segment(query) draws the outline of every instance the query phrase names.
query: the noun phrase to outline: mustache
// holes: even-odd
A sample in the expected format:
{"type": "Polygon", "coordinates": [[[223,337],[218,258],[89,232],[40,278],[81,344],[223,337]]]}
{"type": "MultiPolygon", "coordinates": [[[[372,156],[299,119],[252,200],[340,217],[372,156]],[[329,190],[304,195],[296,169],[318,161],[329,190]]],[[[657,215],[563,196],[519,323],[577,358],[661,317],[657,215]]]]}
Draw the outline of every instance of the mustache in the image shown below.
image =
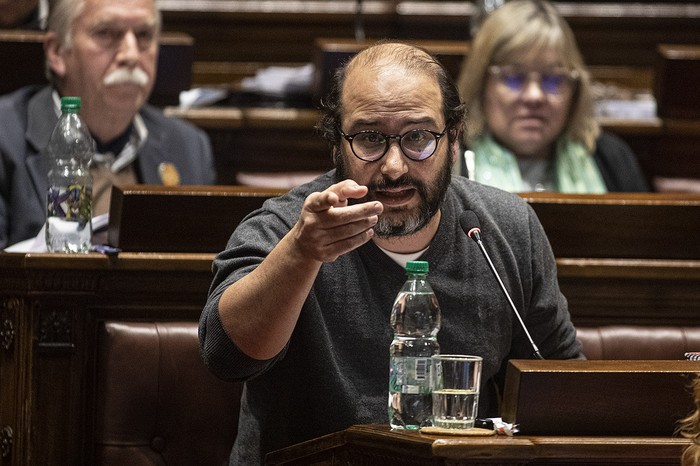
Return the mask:
{"type": "Polygon", "coordinates": [[[118,68],[106,76],[102,82],[107,86],[121,84],[134,84],[142,87],[146,87],[150,80],[148,75],[140,68],[118,68]]]}
{"type": "Polygon", "coordinates": [[[396,179],[391,179],[383,177],[380,180],[367,184],[369,192],[373,192],[378,190],[382,190],[398,188],[412,188],[416,189],[420,192],[424,192],[425,188],[424,184],[420,181],[413,178],[407,175],[404,175],[396,179]]]}
{"type": "MultiPolygon", "coordinates": [[[[351,205],[358,204],[370,201],[374,199],[376,191],[391,189],[406,189],[411,188],[416,189],[423,198],[427,197],[427,189],[423,183],[407,175],[404,175],[397,179],[391,179],[383,177],[376,181],[367,183],[368,193],[361,198],[349,199],[348,202],[351,205]]],[[[338,172],[336,172],[337,180],[340,181],[343,179],[338,172]]]]}

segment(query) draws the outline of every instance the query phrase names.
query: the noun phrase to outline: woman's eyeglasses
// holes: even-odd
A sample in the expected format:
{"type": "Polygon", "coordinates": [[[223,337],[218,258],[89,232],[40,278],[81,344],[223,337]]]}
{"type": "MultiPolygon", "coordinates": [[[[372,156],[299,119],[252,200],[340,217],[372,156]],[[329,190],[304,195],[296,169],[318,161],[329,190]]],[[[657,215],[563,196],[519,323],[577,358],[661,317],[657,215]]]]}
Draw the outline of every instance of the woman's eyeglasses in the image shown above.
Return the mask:
{"type": "Polygon", "coordinates": [[[579,78],[578,72],[574,70],[556,69],[542,72],[534,71],[526,71],[510,65],[504,66],[490,66],[488,69],[489,73],[496,77],[502,85],[512,92],[520,93],[524,90],[531,80],[536,81],[543,93],[555,97],[563,96],[579,78]]]}
{"type": "Polygon", "coordinates": [[[417,129],[409,131],[401,135],[387,135],[378,131],[368,130],[348,135],[338,128],[342,137],[350,143],[351,150],[356,157],[364,161],[371,162],[379,160],[387,153],[392,139],[397,139],[400,147],[405,156],[412,160],[419,161],[425,160],[435,153],[439,141],[446,133],[446,128],[440,133],[423,129],[417,129]]]}

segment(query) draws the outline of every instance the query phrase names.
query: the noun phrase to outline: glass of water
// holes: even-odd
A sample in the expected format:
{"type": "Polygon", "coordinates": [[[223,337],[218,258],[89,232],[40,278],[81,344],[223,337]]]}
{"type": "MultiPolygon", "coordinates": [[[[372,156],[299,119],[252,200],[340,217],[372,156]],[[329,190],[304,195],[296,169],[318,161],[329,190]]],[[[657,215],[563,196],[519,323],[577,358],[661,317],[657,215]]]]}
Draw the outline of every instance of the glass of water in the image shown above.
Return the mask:
{"type": "Polygon", "coordinates": [[[473,427],[477,416],[478,403],[482,363],[482,358],[478,356],[466,355],[441,355],[432,355],[431,375],[433,426],[451,429],[469,429],[473,427]]]}

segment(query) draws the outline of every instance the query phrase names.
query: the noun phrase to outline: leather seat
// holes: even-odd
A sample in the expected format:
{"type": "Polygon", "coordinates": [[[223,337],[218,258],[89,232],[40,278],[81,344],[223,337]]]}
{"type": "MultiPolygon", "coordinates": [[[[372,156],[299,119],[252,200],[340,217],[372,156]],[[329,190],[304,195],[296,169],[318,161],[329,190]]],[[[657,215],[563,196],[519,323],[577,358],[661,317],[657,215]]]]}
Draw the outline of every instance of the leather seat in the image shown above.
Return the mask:
{"type": "Polygon", "coordinates": [[[222,382],[207,371],[200,356],[197,335],[197,322],[105,322],[99,328],[95,423],[95,458],[98,465],[226,465],[236,434],[242,384],[222,382]]]}
{"type": "MultiPolygon", "coordinates": [[[[197,333],[197,322],[142,322],[108,321],[99,326],[95,418],[95,457],[97,465],[169,465],[223,465],[228,463],[228,457],[238,429],[238,414],[242,384],[223,382],[209,373],[200,357],[197,333]]],[[[686,351],[700,351],[700,327],[654,327],[622,326],[577,327],[578,337],[583,343],[584,354],[590,359],[683,359],[686,351]]]]}
{"type": "Polygon", "coordinates": [[[686,327],[678,326],[658,327],[623,325],[615,326],[587,327],[577,327],[577,336],[583,345],[583,351],[588,359],[596,359],[639,360],[643,359],[658,360],[680,360],[685,359],[685,352],[700,351],[700,327],[686,327]]]}

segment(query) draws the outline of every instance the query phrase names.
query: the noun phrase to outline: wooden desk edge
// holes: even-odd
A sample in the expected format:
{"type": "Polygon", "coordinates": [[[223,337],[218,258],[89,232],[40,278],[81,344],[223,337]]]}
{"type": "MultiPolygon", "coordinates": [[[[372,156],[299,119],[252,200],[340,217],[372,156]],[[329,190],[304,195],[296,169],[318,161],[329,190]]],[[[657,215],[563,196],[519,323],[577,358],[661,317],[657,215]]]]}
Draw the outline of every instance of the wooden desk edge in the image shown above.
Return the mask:
{"type": "Polygon", "coordinates": [[[0,252],[0,269],[6,269],[10,267],[14,269],[58,269],[103,270],[111,269],[122,270],[165,270],[210,271],[214,253],[138,253],[122,252],[114,257],[98,253],[76,254],[44,253],[16,253],[0,252]]]}
{"type": "Polygon", "coordinates": [[[335,437],[334,440],[342,442],[338,446],[347,444],[385,446],[391,444],[393,449],[399,450],[408,445],[422,453],[424,448],[430,446],[431,456],[449,459],[498,459],[503,460],[534,459],[593,458],[679,458],[682,451],[691,443],[690,439],[669,437],[607,436],[527,436],[459,437],[426,435],[416,431],[391,431],[388,425],[380,424],[354,425],[343,431],[344,437],[335,437]]]}

